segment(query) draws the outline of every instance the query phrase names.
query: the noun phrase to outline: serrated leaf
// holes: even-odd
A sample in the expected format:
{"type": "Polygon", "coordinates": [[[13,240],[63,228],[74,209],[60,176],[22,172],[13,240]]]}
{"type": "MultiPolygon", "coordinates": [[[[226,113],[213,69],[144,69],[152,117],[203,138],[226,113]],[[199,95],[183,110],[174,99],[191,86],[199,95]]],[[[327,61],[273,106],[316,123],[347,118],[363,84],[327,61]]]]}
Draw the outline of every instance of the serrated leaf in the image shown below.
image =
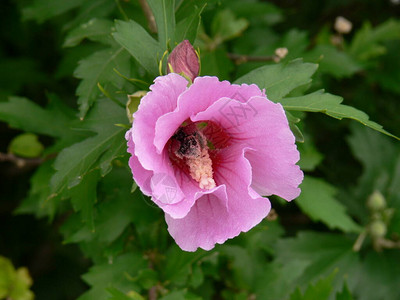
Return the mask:
{"type": "Polygon", "coordinates": [[[113,297],[111,297],[106,300],[145,300],[145,298],[141,296],[141,295],[134,291],[129,291],[127,294],[123,293],[117,289],[115,288],[107,288],[107,290],[110,294],[113,297]]]}
{"type": "Polygon", "coordinates": [[[371,251],[366,255],[365,259],[358,269],[354,277],[349,277],[347,281],[356,299],[368,300],[385,299],[400,299],[400,290],[399,288],[400,280],[398,275],[400,271],[400,266],[399,262],[400,258],[400,251],[396,250],[386,251],[383,253],[378,253],[371,251]]]}
{"type": "Polygon", "coordinates": [[[261,89],[265,88],[268,99],[275,101],[279,101],[297,87],[304,85],[311,82],[311,77],[317,69],[318,65],[309,63],[303,63],[302,59],[297,59],[285,64],[267,65],[254,70],[236,80],[235,83],[242,84],[240,83],[254,84],[258,85],[261,89]]]}
{"type": "Polygon", "coordinates": [[[318,71],[322,73],[327,73],[337,78],[349,77],[363,68],[356,62],[352,56],[343,51],[339,51],[338,49],[331,45],[318,45],[310,51],[304,54],[303,59],[307,61],[317,62],[319,63],[319,67],[318,71]]]}
{"type": "Polygon", "coordinates": [[[124,154],[121,144],[125,144],[124,139],[124,135],[125,129],[115,126],[115,124],[122,123],[127,121],[125,110],[109,100],[102,100],[93,108],[87,119],[81,126],[86,129],[96,132],[97,134],[71,146],[61,151],[56,160],[54,166],[56,172],[52,177],[50,185],[53,193],[57,194],[61,193],[64,189],[72,187],[80,183],[83,177],[92,170],[100,167],[104,170],[108,170],[108,165],[113,158],[124,154]]]}
{"type": "Polygon", "coordinates": [[[370,120],[367,114],[353,107],[341,104],[344,98],[327,93],[322,90],[320,90],[310,94],[298,97],[285,98],[279,101],[285,109],[296,111],[319,112],[323,113],[340,120],[344,118],[347,118],[355,120],[375,130],[399,140],[399,138],[384,130],[382,126],[370,120]]]}
{"type": "Polygon", "coordinates": [[[163,49],[157,41],[150,36],[144,28],[132,20],[128,22],[118,20],[115,22],[116,26],[116,31],[113,35],[114,39],[130,53],[137,61],[150,75],[155,76],[158,74],[158,63],[164,53],[163,49]]]}
{"type": "Polygon", "coordinates": [[[346,282],[345,281],[343,287],[342,291],[337,293],[336,296],[336,300],[353,300],[353,298],[348,287],[346,282]]]}
{"type": "Polygon", "coordinates": [[[111,34],[113,25],[114,25],[112,21],[105,19],[98,19],[94,18],[86,23],[80,25],[69,32],[66,37],[64,42],[63,47],[73,47],[81,43],[84,39],[88,39],[92,41],[104,43],[109,45],[112,40],[111,34]]]}
{"type": "Polygon", "coordinates": [[[30,20],[34,19],[40,23],[45,21],[53,17],[57,16],[66,12],[83,4],[86,1],[84,0],[55,1],[39,0],[35,0],[31,6],[25,7],[22,11],[23,19],[30,20]]]}
{"type": "MultiPolygon", "coordinates": [[[[325,232],[321,233],[313,232],[301,232],[294,238],[281,239],[277,242],[276,249],[276,254],[277,258],[276,263],[280,263],[284,266],[288,266],[295,262],[305,262],[307,265],[301,275],[296,278],[292,283],[291,289],[293,290],[294,286],[304,287],[311,283],[316,281],[323,277],[329,276],[335,270],[337,270],[337,274],[332,283],[333,291],[335,293],[341,289],[345,278],[351,278],[351,276],[355,276],[358,268],[359,260],[357,253],[352,251],[352,246],[354,241],[342,235],[334,234],[325,232]]],[[[356,276],[353,280],[357,280],[356,276]]]]}
{"type": "Polygon", "coordinates": [[[53,218],[56,212],[58,206],[57,205],[59,198],[55,197],[51,197],[51,192],[49,182],[51,178],[54,173],[54,169],[52,168],[53,160],[48,160],[50,161],[46,161],[40,165],[30,180],[30,188],[29,192],[27,196],[15,211],[15,213],[20,214],[33,214],[39,218],[47,216],[51,219],[53,218]]]}
{"type": "Polygon", "coordinates": [[[8,102],[4,102],[0,103],[0,119],[8,123],[11,127],[20,129],[29,132],[33,132],[38,134],[42,134],[55,137],[63,136],[69,132],[66,129],[71,120],[69,115],[70,109],[63,104],[55,102],[58,102],[54,97],[46,110],[28,99],[19,97],[10,97],[8,102]]]}
{"type": "Polygon", "coordinates": [[[307,261],[302,261],[293,259],[282,264],[274,261],[266,265],[264,269],[262,274],[256,278],[255,283],[255,291],[258,299],[268,300],[285,299],[289,296],[290,292],[295,288],[295,281],[301,276],[305,269],[309,264],[307,261]]]}
{"type": "Polygon", "coordinates": [[[356,57],[361,60],[366,60],[374,56],[382,54],[385,52],[385,48],[381,48],[383,47],[378,44],[386,40],[395,39],[400,39],[400,22],[397,20],[389,20],[374,28],[371,27],[370,23],[364,23],[363,27],[358,31],[353,39],[349,50],[350,54],[356,57]]]}
{"type": "Polygon", "coordinates": [[[303,212],[307,214],[312,220],[322,222],[332,229],[339,229],[345,232],[360,232],[362,228],[352,220],[345,210],[344,206],[334,198],[336,191],[334,187],[320,179],[314,178],[306,175],[300,187],[302,191],[296,202],[303,212]]]}
{"type": "Polygon", "coordinates": [[[180,286],[184,286],[186,283],[191,270],[191,265],[196,262],[208,255],[210,255],[207,251],[200,250],[194,253],[187,252],[183,252],[176,246],[172,246],[169,250],[167,254],[167,259],[165,267],[163,269],[163,275],[176,285],[180,286]]]}
{"type": "Polygon", "coordinates": [[[89,109],[100,95],[100,91],[98,87],[98,83],[116,86],[117,88],[121,88],[125,81],[125,80],[116,74],[113,69],[117,69],[122,73],[129,74],[130,70],[129,54],[121,47],[113,48],[96,52],[90,56],[80,61],[78,66],[74,73],[74,76],[82,80],[78,87],[76,92],[79,97],[78,102],[80,111],[79,115],[82,120],[89,109]]]}
{"type": "Polygon", "coordinates": [[[304,294],[302,295],[299,289],[296,290],[294,294],[291,295],[290,300],[309,300],[313,299],[324,300],[328,300],[332,290],[332,281],[336,275],[336,271],[335,270],[332,274],[325,278],[321,278],[315,285],[311,284],[308,286],[304,294]]]}
{"type": "Polygon", "coordinates": [[[147,0],[148,3],[153,13],[157,26],[158,37],[159,43],[161,47],[164,51],[168,49],[167,45],[170,43],[170,45],[174,45],[175,41],[174,39],[175,31],[175,0],[147,0]]]}
{"type": "Polygon", "coordinates": [[[95,231],[94,218],[94,205],[97,200],[97,193],[96,193],[98,181],[100,176],[98,170],[96,170],[89,173],[83,177],[81,184],[71,188],[70,192],[71,202],[73,207],[76,212],[81,212],[81,216],[82,222],[86,223],[91,231],[95,231]]]}
{"type": "Polygon", "coordinates": [[[177,24],[175,32],[175,41],[178,42],[182,41],[186,39],[190,41],[191,44],[193,44],[196,38],[201,19],[201,14],[204,9],[206,5],[205,3],[204,5],[200,6],[199,7],[195,6],[193,12],[188,16],[177,24]]]}
{"type": "Polygon", "coordinates": [[[85,282],[91,286],[91,289],[80,297],[79,300],[99,299],[97,300],[108,299],[109,294],[105,288],[115,288],[122,292],[127,293],[132,290],[139,291],[141,290],[140,286],[133,282],[132,282],[131,278],[135,277],[141,269],[147,268],[147,262],[140,253],[133,253],[131,252],[120,256],[109,262],[96,265],[90,268],[89,272],[83,275],[82,277],[85,282]]]}
{"type": "Polygon", "coordinates": [[[248,27],[249,23],[246,19],[242,18],[236,18],[233,12],[228,9],[224,9],[216,14],[213,20],[211,27],[213,38],[215,43],[219,44],[223,42],[234,38],[238,36],[248,27]]]}
{"type": "Polygon", "coordinates": [[[89,226],[82,226],[82,222],[76,223],[76,220],[72,220],[65,225],[72,228],[66,228],[63,230],[66,236],[66,243],[90,242],[93,241],[108,244],[114,241],[125,229],[135,216],[136,211],[135,209],[137,205],[135,205],[134,201],[143,201],[138,195],[138,191],[136,195],[132,195],[129,193],[118,191],[116,193],[116,197],[109,201],[102,202],[96,206],[96,215],[94,218],[94,223],[93,227],[95,230],[91,229],[90,224],[85,224],[89,226]]]}

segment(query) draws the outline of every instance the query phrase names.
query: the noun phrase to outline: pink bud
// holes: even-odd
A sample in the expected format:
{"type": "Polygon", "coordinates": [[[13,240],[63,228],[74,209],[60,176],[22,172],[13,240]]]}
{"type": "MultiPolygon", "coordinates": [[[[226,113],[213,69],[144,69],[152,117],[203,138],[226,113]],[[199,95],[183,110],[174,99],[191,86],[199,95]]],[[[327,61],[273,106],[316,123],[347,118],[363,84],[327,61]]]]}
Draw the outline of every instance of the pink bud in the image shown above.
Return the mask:
{"type": "Polygon", "coordinates": [[[183,73],[187,77],[193,81],[197,77],[199,73],[199,59],[193,47],[187,39],[178,44],[175,48],[171,53],[168,58],[168,73],[174,72],[175,73],[183,73]]]}

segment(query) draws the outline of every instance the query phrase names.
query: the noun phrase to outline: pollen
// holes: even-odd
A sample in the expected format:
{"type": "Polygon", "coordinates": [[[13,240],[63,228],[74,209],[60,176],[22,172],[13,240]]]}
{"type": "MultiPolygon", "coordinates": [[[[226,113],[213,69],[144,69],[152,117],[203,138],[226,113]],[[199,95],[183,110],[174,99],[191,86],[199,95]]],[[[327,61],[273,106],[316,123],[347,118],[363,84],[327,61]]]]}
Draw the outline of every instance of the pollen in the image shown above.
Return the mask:
{"type": "Polygon", "coordinates": [[[191,177],[199,183],[199,187],[203,189],[210,189],[215,188],[216,184],[213,178],[212,160],[211,159],[208,152],[208,147],[206,147],[201,150],[200,156],[196,157],[187,158],[186,162],[189,168],[190,173],[191,177]]]}

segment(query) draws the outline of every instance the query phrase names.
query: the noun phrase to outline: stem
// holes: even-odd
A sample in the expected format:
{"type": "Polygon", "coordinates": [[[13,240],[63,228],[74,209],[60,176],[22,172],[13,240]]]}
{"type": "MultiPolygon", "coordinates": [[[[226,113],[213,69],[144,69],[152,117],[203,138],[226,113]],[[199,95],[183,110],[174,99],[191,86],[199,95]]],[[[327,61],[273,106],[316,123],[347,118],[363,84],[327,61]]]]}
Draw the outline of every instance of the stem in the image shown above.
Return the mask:
{"type": "Polygon", "coordinates": [[[117,6],[118,9],[125,20],[128,21],[129,19],[122,7],[119,0],[115,0],[115,2],[117,6]]]}
{"type": "Polygon", "coordinates": [[[236,54],[232,53],[228,53],[228,58],[235,62],[238,65],[248,62],[260,62],[275,61],[280,58],[279,57],[275,55],[267,56],[253,56],[236,54]]]}
{"type": "Polygon", "coordinates": [[[157,33],[157,27],[153,13],[151,10],[151,9],[146,0],[139,0],[139,2],[141,6],[147,20],[149,29],[151,33],[157,33]]]}
{"type": "Polygon", "coordinates": [[[367,235],[367,231],[365,230],[361,232],[353,246],[353,251],[358,252],[360,250],[363,243],[367,235]]]}
{"type": "Polygon", "coordinates": [[[7,162],[5,161],[11,162],[18,166],[20,168],[31,166],[37,166],[41,164],[44,160],[41,158],[24,158],[16,156],[13,154],[4,153],[0,153],[0,162],[7,162]]]}

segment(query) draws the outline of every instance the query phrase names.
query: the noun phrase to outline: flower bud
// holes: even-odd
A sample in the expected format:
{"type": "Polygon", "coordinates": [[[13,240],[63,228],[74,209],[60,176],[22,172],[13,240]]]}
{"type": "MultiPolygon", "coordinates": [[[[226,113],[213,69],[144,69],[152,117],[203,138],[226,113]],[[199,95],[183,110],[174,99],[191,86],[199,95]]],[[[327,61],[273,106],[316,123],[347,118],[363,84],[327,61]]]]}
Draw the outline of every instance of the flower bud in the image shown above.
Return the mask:
{"type": "Polygon", "coordinates": [[[148,93],[145,91],[138,91],[131,95],[128,95],[128,101],[126,105],[126,110],[128,118],[131,124],[133,121],[133,113],[136,112],[137,109],[139,105],[141,98],[145,96],[148,93]]]}
{"type": "Polygon", "coordinates": [[[352,23],[348,20],[345,18],[341,16],[338,16],[335,21],[334,27],[337,32],[341,34],[345,34],[349,33],[352,29],[352,23]]]}
{"type": "Polygon", "coordinates": [[[379,211],[383,210],[386,206],[386,202],[384,196],[378,191],[374,191],[370,196],[368,199],[367,204],[368,208],[372,211],[379,211]]]}
{"type": "Polygon", "coordinates": [[[193,47],[187,39],[178,44],[175,48],[171,53],[168,58],[168,65],[167,69],[168,73],[174,72],[175,73],[181,73],[192,81],[198,76],[199,72],[199,59],[197,54],[193,47]]]}
{"type": "Polygon", "coordinates": [[[382,238],[386,235],[387,231],[387,229],[386,225],[383,221],[377,220],[370,224],[369,230],[372,237],[375,238],[382,238]]]}

